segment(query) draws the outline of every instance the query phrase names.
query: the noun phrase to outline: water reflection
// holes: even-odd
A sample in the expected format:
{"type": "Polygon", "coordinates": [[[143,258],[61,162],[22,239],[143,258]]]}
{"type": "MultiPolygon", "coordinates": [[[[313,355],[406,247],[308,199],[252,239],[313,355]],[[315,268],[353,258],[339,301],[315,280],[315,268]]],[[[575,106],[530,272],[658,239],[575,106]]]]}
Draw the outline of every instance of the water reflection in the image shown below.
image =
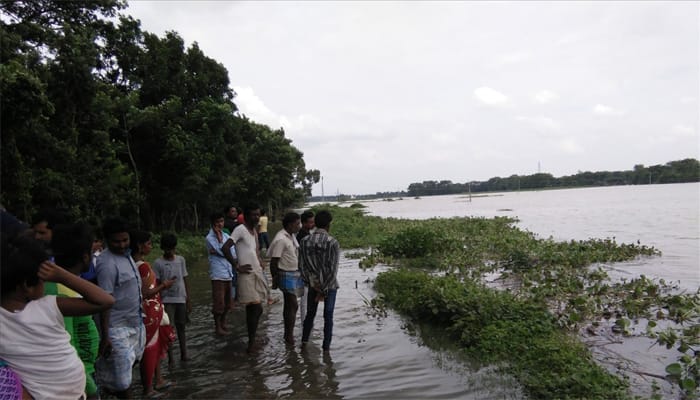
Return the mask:
{"type": "MultiPolygon", "coordinates": [[[[455,354],[455,350],[439,344],[441,335],[437,332],[428,332],[429,338],[422,338],[422,329],[416,329],[402,318],[390,312],[385,316],[378,316],[367,307],[363,299],[375,296],[372,286],[375,276],[381,269],[362,271],[357,265],[358,261],[342,258],[339,273],[340,285],[336,306],[333,345],[329,354],[321,350],[323,320],[319,317],[307,348],[287,345],[283,339],[282,302],[266,307],[259,326],[259,336],[266,343],[258,354],[250,355],[245,352],[247,340],[244,309],[240,308],[229,315],[229,325],[232,335],[224,338],[214,336],[210,302],[211,296],[205,261],[190,265],[191,291],[194,301],[194,309],[187,332],[191,360],[185,363],[178,361],[170,372],[165,366],[166,375],[178,384],[168,392],[168,398],[179,399],[322,399],[360,398],[445,399],[515,399],[521,397],[517,384],[491,370],[471,367],[455,354]]],[[[294,332],[300,337],[301,325],[298,320],[294,332]]],[[[136,369],[134,382],[140,382],[136,369]]]]}

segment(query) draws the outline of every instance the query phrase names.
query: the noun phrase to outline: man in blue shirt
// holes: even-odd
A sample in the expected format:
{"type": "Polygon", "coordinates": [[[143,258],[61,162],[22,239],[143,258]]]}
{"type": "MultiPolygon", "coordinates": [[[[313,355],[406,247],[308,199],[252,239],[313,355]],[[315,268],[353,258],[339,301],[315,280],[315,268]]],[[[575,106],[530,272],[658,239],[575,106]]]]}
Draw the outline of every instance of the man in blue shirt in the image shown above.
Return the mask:
{"type": "Polygon", "coordinates": [[[96,267],[97,278],[99,286],[115,298],[114,306],[100,315],[101,336],[98,359],[95,366],[98,383],[119,398],[131,398],[130,389],[132,381],[132,365],[142,357],[145,345],[145,328],[143,322],[141,287],[141,279],[129,251],[130,241],[127,222],[120,218],[110,218],[103,222],[103,233],[108,247],[97,260],[96,267]]]}
{"type": "Polygon", "coordinates": [[[229,235],[223,231],[225,219],[223,213],[216,213],[210,214],[211,228],[206,237],[206,243],[210,268],[209,273],[212,286],[212,311],[215,323],[215,334],[220,335],[228,335],[231,333],[226,327],[226,314],[231,307],[232,295],[232,283],[235,283],[236,276],[234,275],[233,268],[235,261],[232,248],[224,248],[224,246],[229,240],[229,235]]]}

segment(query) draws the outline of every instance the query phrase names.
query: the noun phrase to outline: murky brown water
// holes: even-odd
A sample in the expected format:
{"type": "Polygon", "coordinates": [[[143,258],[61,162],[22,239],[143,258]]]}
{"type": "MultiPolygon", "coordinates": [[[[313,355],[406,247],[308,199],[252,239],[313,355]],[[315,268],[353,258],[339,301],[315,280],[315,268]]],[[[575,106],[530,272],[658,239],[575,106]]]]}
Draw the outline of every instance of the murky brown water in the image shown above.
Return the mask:
{"type": "MultiPolygon", "coordinates": [[[[323,315],[318,315],[309,346],[302,352],[298,345],[290,347],[283,343],[282,302],[266,307],[259,328],[259,335],[267,342],[262,351],[254,356],[246,354],[247,336],[243,309],[237,309],[229,318],[229,327],[235,333],[226,339],[214,336],[210,308],[210,283],[208,279],[206,259],[189,266],[192,295],[194,301],[191,322],[187,327],[188,346],[192,360],[186,363],[178,362],[170,373],[163,362],[165,375],[178,383],[168,393],[168,399],[242,399],[257,398],[322,399],[359,398],[415,399],[516,399],[522,397],[516,383],[487,369],[475,370],[440,338],[442,333],[412,325],[390,312],[386,317],[378,316],[364,302],[374,296],[372,281],[381,268],[365,271],[358,269],[357,261],[342,257],[339,273],[340,287],[337,297],[333,341],[330,355],[324,355],[321,350],[323,315]]],[[[298,320],[295,332],[298,342],[301,332],[301,326],[298,320]]],[[[276,297],[281,297],[280,291],[272,291],[276,297]]],[[[175,354],[177,359],[178,351],[175,343],[175,354]]]]}
{"type": "MultiPolygon", "coordinates": [[[[229,315],[229,325],[235,334],[226,338],[214,337],[210,309],[210,285],[206,260],[189,263],[194,308],[187,331],[192,360],[185,364],[178,361],[168,377],[178,382],[168,393],[168,399],[211,399],[285,398],[296,399],[334,398],[439,399],[513,399],[522,397],[520,389],[509,377],[474,368],[435,331],[427,327],[415,327],[390,311],[387,316],[378,318],[364,302],[374,296],[372,281],[381,268],[363,272],[357,266],[357,260],[342,258],[339,276],[341,285],[336,304],[334,338],[330,357],[321,352],[322,318],[319,314],[309,348],[303,352],[297,347],[286,347],[282,339],[282,303],[266,307],[258,333],[268,342],[257,356],[247,356],[244,310],[239,309],[229,315]]],[[[463,196],[444,196],[388,202],[366,203],[374,215],[411,218],[506,215],[520,217],[520,226],[546,237],[552,235],[558,240],[615,237],[621,242],[637,242],[656,246],[664,252],[663,256],[608,266],[613,276],[628,278],[644,274],[678,282],[684,290],[697,290],[700,282],[700,226],[698,220],[700,200],[700,184],[680,184],[511,193],[468,200],[463,196]]],[[[622,341],[606,336],[589,338],[597,358],[613,372],[619,367],[662,375],[663,369],[675,356],[643,338],[622,341]]],[[[632,392],[649,395],[652,378],[642,374],[631,376],[632,392]]],[[[677,391],[667,384],[662,384],[663,397],[678,398],[677,391]]],[[[295,334],[300,337],[300,325],[298,321],[295,334]]],[[[140,382],[136,368],[134,382],[140,382]]]]}

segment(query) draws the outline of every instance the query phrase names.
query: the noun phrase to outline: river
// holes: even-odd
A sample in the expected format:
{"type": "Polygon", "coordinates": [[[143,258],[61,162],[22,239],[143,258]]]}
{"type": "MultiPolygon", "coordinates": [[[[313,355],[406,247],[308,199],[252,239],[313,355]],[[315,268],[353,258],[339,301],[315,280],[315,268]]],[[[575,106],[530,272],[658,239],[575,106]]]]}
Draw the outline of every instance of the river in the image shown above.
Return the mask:
{"type": "MultiPolygon", "coordinates": [[[[168,393],[168,398],[215,399],[281,398],[300,399],[320,398],[453,399],[522,399],[520,388],[511,378],[472,366],[436,332],[428,327],[415,326],[390,311],[387,315],[375,315],[365,301],[373,297],[372,281],[382,267],[362,272],[357,266],[357,261],[342,257],[339,275],[341,287],[338,293],[332,349],[328,356],[321,352],[322,318],[318,316],[309,347],[302,352],[298,346],[287,347],[282,340],[282,302],[266,307],[258,333],[267,342],[259,355],[247,355],[244,311],[239,309],[230,314],[229,323],[234,334],[225,338],[214,337],[210,308],[210,292],[206,260],[189,265],[194,308],[187,333],[192,360],[186,363],[177,361],[172,371],[164,367],[165,375],[178,383],[168,393]]],[[[418,219],[436,217],[505,215],[519,218],[519,226],[545,237],[561,240],[615,237],[618,242],[636,242],[657,247],[664,255],[607,266],[614,278],[635,277],[641,274],[678,282],[682,290],[696,290],[700,285],[699,257],[700,229],[700,183],[500,193],[476,196],[440,196],[364,202],[371,215],[418,219]]],[[[620,356],[647,372],[662,374],[670,355],[650,347],[649,340],[597,344],[594,351],[597,357],[612,370],[618,366],[620,356]]],[[[633,392],[648,393],[651,381],[642,375],[630,378],[633,392]]],[[[673,394],[672,388],[662,384],[664,392],[673,394]]],[[[297,323],[295,334],[299,338],[301,325],[297,323]]]]}

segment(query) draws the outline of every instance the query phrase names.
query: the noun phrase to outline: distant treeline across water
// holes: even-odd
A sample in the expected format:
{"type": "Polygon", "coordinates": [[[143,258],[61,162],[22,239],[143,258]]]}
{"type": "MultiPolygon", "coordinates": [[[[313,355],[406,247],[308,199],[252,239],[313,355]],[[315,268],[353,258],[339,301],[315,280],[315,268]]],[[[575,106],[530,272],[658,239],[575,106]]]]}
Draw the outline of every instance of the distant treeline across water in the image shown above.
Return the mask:
{"type": "MultiPolygon", "coordinates": [[[[449,180],[436,181],[432,180],[418,183],[411,183],[406,191],[377,193],[372,195],[365,195],[355,196],[354,199],[380,198],[385,197],[446,195],[451,194],[524,190],[536,189],[582,187],[652,184],[700,182],[700,163],[697,159],[689,158],[684,160],[672,161],[662,165],[645,166],[640,164],[634,166],[632,170],[618,171],[580,172],[576,174],[557,178],[548,173],[538,173],[530,175],[512,175],[508,177],[494,177],[486,181],[473,181],[462,183],[454,183],[449,180]]],[[[340,194],[336,201],[344,201],[351,200],[350,196],[340,194]]],[[[310,199],[310,201],[321,201],[320,197],[310,199]]],[[[324,200],[332,200],[327,195],[324,200]]]]}

